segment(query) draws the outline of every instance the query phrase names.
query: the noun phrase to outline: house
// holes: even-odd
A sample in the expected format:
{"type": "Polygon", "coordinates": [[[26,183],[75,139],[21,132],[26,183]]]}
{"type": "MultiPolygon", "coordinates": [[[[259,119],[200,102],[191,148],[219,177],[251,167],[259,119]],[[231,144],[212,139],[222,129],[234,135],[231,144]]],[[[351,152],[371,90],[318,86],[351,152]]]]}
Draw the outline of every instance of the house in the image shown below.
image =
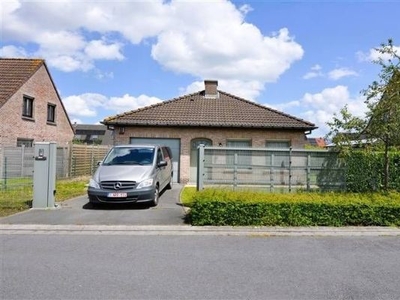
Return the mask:
{"type": "Polygon", "coordinates": [[[120,114],[104,119],[102,123],[115,130],[115,144],[160,143],[171,147],[174,159],[174,180],[182,183],[195,182],[197,165],[197,148],[200,144],[225,147],[235,147],[304,148],[307,143],[306,135],[317,128],[314,124],[284,113],[219,90],[217,80],[206,80],[204,90],[150,106],[120,114]]]}
{"type": "Polygon", "coordinates": [[[49,141],[53,141],[62,146],[71,142],[74,135],[73,128],[44,60],[40,59],[16,59],[0,58],[0,146],[23,146],[32,147],[34,142],[49,141]]]}
{"type": "Polygon", "coordinates": [[[324,138],[321,137],[317,138],[307,138],[309,146],[317,148],[326,148],[326,142],[324,138]]]}
{"type": "Polygon", "coordinates": [[[74,142],[79,143],[88,144],[88,145],[92,144],[99,145],[113,145],[113,131],[108,129],[106,125],[92,124],[74,124],[73,126],[75,131],[74,142]]]}

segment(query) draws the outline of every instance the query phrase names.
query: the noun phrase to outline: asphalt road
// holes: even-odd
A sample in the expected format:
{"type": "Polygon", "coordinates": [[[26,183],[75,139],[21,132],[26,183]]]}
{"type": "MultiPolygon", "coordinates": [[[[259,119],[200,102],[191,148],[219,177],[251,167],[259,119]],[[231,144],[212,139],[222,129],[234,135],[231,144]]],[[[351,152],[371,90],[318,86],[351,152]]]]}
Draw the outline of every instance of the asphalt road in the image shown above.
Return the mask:
{"type": "Polygon", "coordinates": [[[54,209],[33,209],[11,216],[0,218],[0,224],[36,224],[59,225],[184,225],[184,210],[179,201],[179,195],[183,185],[175,184],[171,190],[165,190],[161,195],[158,207],[149,207],[146,205],[107,205],[99,208],[95,208],[89,203],[86,195],[74,199],[59,203],[59,207],[54,209]]]}
{"type": "Polygon", "coordinates": [[[399,299],[400,291],[400,237],[280,237],[250,236],[137,236],[123,235],[55,234],[30,235],[20,234],[0,234],[1,287],[0,292],[1,299],[154,299],[364,299],[399,299]]]}

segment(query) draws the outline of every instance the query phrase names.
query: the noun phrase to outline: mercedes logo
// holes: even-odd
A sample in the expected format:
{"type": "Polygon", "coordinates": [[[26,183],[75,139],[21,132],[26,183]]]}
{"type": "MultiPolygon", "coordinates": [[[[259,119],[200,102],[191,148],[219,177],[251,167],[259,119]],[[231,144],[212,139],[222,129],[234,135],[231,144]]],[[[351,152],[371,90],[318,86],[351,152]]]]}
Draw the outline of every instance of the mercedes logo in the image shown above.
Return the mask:
{"type": "Polygon", "coordinates": [[[114,185],[114,189],[117,190],[121,188],[122,187],[122,183],[120,182],[116,182],[114,185]]]}

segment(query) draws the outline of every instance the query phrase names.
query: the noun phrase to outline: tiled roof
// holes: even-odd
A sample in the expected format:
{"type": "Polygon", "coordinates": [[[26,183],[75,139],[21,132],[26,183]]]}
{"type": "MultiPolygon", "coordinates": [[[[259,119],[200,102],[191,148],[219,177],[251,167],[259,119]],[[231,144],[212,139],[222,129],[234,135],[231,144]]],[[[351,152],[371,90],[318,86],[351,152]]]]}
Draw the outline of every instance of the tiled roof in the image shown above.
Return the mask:
{"type": "Polygon", "coordinates": [[[0,109],[7,101],[40,67],[44,64],[44,60],[40,59],[18,59],[0,58],[0,109]]]}
{"type": "Polygon", "coordinates": [[[204,91],[187,95],[157,104],[138,109],[104,119],[102,123],[110,125],[124,125],[149,126],[153,125],[158,126],[221,127],[226,127],[267,128],[292,129],[311,130],[317,128],[314,124],[284,113],[235,96],[219,90],[218,97],[210,98],[204,96],[204,91]]]}

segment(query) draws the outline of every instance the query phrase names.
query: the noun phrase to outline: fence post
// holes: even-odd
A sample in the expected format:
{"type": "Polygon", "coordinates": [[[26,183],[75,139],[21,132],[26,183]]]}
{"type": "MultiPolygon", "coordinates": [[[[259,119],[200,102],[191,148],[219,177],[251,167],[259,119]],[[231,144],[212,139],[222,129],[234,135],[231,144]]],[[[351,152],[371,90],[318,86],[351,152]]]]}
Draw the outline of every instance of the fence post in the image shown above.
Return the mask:
{"type": "Polygon", "coordinates": [[[238,166],[237,168],[238,162],[238,155],[236,151],[234,154],[234,170],[233,177],[234,185],[233,183],[234,187],[234,190],[236,190],[237,186],[237,176],[238,166]]]}
{"type": "Polygon", "coordinates": [[[24,177],[24,163],[25,149],[25,145],[21,145],[21,171],[20,176],[23,177],[24,177]]]}
{"type": "Polygon", "coordinates": [[[272,153],[271,156],[271,161],[270,165],[271,163],[270,172],[270,191],[273,192],[274,190],[274,172],[275,174],[274,165],[274,153],[272,153]]]}
{"type": "Polygon", "coordinates": [[[292,182],[292,147],[290,147],[289,150],[289,193],[291,192],[292,182]]]}
{"type": "Polygon", "coordinates": [[[4,160],[4,188],[6,191],[7,187],[7,158],[5,155],[4,160]]]}
{"type": "Polygon", "coordinates": [[[198,152],[197,171],[197,182],[196,187],[197,185],[197,191],[203,190],[204,188],[204,164],[205,160],[204,156],[204,150],[205,146],[202,144],[201,143],[198,147],[198,152]]]}
{"type": "Polygon", "coordinates": [[[311,162],[311,155],[312,154],[308,153],[307,158],[307,163],[306,176],[307,188],[306,186],[307,191],[310,191],[310,178],[311,168],[310,170],[311,162]]]}

